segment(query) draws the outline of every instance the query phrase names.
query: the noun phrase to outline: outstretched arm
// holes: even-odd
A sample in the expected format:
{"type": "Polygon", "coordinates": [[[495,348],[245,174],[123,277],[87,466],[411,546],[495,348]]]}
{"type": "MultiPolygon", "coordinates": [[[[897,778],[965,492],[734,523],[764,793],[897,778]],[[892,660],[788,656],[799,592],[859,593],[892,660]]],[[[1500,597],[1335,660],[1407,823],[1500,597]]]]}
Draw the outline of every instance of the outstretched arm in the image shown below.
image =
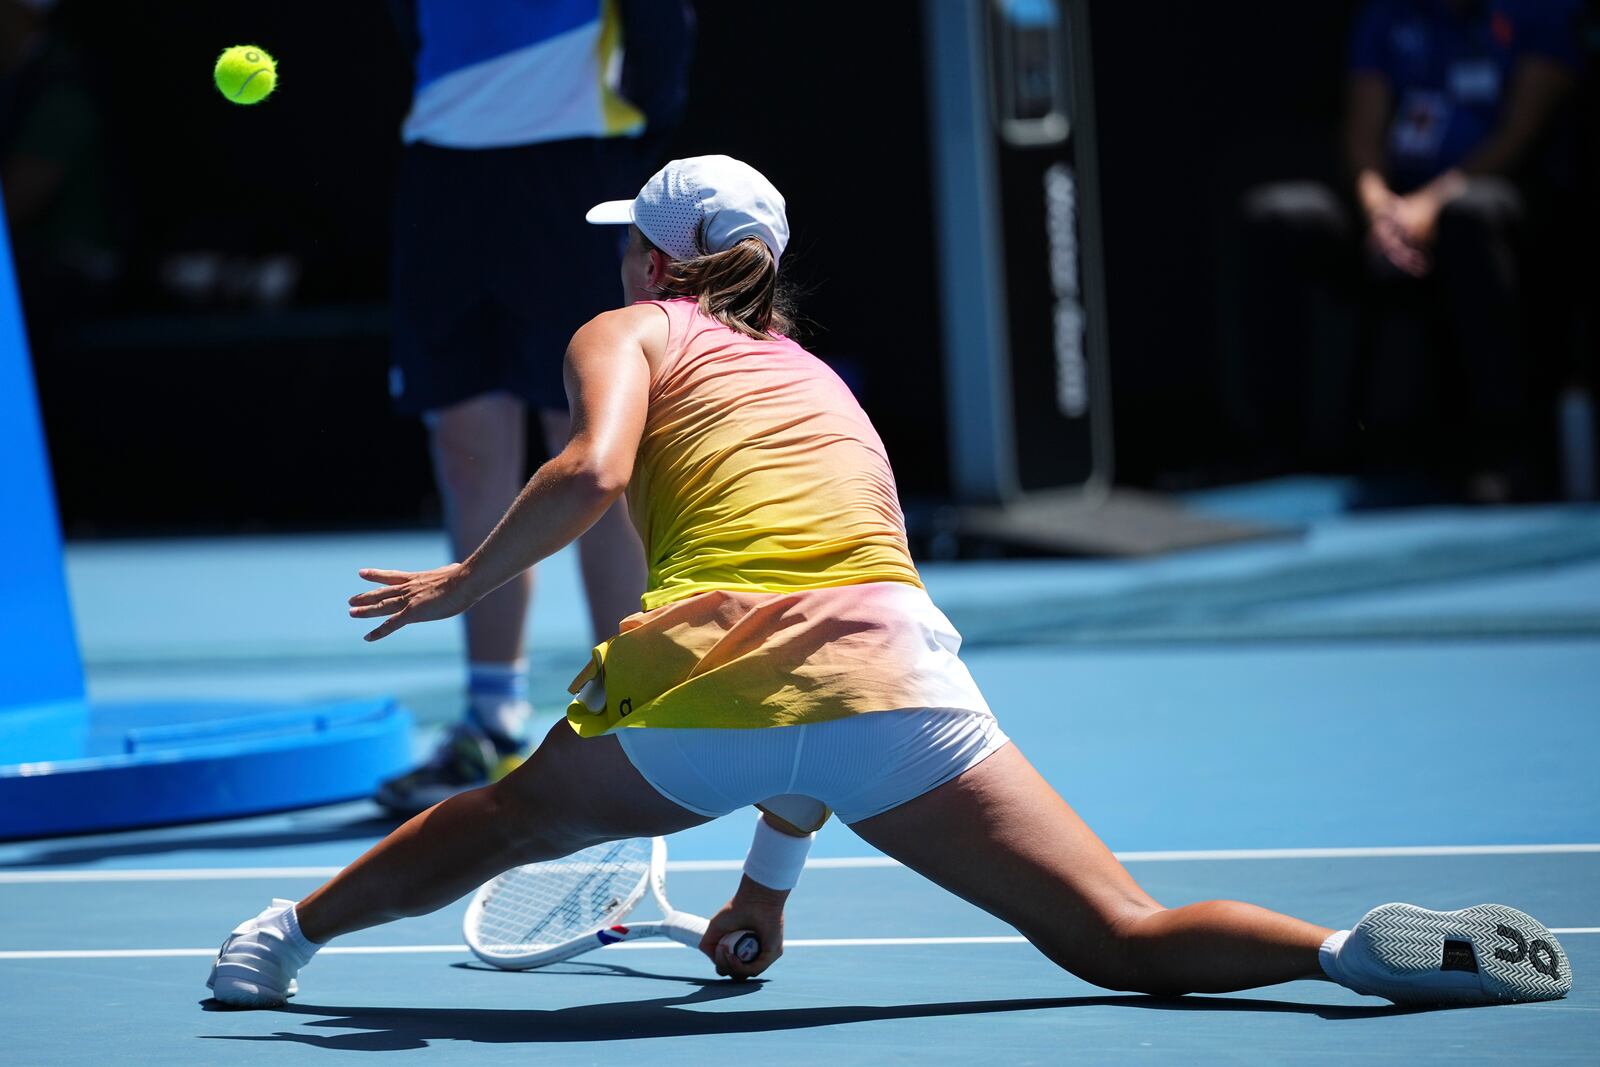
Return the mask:
{"type": "Polygon", "coordinates": [[[359,575],[381,586],[350,597],[350,614],[356,618],[389,617],[365,637],[376,641],[411,623],[448,618],[463,611],[520,572],[565,546],[592,525],[627,487],[645,420],[650,373],[642,341],[660,313],[651,308],[631,307],[600,315],[578,331],[567,349],[565,378],[574,427],[568,445],[535,473],[485,541],[464,561],[420,573],[366,568],[359,575]]]}

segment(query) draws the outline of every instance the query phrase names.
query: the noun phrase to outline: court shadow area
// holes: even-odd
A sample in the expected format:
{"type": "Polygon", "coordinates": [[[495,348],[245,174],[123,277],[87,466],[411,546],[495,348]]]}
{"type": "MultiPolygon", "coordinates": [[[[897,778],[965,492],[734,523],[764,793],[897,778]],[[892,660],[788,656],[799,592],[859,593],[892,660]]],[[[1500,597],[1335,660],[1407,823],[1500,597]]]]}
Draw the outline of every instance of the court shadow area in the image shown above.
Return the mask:
{"type": "Polygon", "coordinates": [[[372,805],[369,810],[364,807],[336,820],[263,826],[251,825],[247,820],[275,818],[271,814],[243,816],[233,827],[226,822],[213,823],[207,832],[184,832],[191,824],[138,828],[125,831],[126,837],[100,833],[75,840],[71,837],[42,839],[36,843],[25,841],[3,842],[28,850],[25,855],[0,863],[0,870],[67,867],[109,860],[198,852],[230,853],[242,860],[263,849],[345,842],[372,842],[382,838],[403,822],[372,805]]]}
{"type": "MultiPolygon", "coordinates": [[[[698,1011],[681,1009],[749,996],[761,988],[760,984],[680,978],[699,987],[683,996],[549,1009],[375,1008],[296,1004],[260,1016],[266,1025],[282,1021],[285,1015],[303,1017],[306,1029],[256,1034],[201,1035],[206,1039],[261,1042],[288,1042],[336,1051],[388,1052],[426,1048],[434,1041],[543,1044],[587,1043],[672,1037],[767,1033],[877,1021],[1001,1014],[1013,1012],[1098,1007],[1159,1011],[1213,1011],[1312,1014],[1329,1019],[1378,1018],[1410,1013],[1413,1009],[1325,1005],[1229,997],[1162,998],[1139,995],[1109,995],[962,1001],[889,1005],[842,1005],[823,1007],[698,1011]]],[[[207,1001],[207,1010],[220,1010],[214,1001],[207,1001]]]]}

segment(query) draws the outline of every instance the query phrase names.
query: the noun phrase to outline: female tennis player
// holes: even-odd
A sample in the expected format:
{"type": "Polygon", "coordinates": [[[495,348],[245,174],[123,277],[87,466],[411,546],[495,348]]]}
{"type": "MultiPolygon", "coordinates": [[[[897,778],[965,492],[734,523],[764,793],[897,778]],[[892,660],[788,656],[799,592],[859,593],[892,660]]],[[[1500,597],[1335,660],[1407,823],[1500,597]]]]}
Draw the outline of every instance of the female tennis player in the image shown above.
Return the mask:
{"type": "Polygon", "coordinates": [[[756,170],[725,156],[672,161],[631,200],[598,205],[589,221],[631,226],[621,275],[629,306],[597,316],[572,337],[564,367],[574,429],[567,447],[537,471],[489,537],[466,560],[428,571],[361,570],[375,587],[350,598],[352,616],[387,619],[366,637],[377,641],[409,624],[452,617],[584,532],[624,493],[651,567],[643,603],[572,684],[577,697],[528,762],[500,782],[453,797],[410,820],[298,905],[279,900],[225,941],[210,979],[218,1000],[249,1006],[280,1005],[315,949],[336,936],[445,906],[504,870],[614,839],[667,835],[751,805],[763,805],[743,879],[700,945],[723,975],[760,975],[782,954],[783,907],[827,808],[881,851],[1011,924],[1060,966],[1101,987],[1164,994],[1231,991],[1300,979],[1325,979],[1411,1005],[1556,999],[1571,987],[1567,959],[1552,935],[1527,915],[1495,904],[1448,913],[1389,903],[1342,932],[1243,903],[1217,900],[1168,909],[1152,899],[1006,737],[957,655],[960,637],[926,595],[910,556],[890,465],[873,426],[840,379],[793,341],[777,270],[789,235],[783,198],[756,170]],[[721,946],[728,932],[754,930],[762,952],[746,964],[721,946]]]}

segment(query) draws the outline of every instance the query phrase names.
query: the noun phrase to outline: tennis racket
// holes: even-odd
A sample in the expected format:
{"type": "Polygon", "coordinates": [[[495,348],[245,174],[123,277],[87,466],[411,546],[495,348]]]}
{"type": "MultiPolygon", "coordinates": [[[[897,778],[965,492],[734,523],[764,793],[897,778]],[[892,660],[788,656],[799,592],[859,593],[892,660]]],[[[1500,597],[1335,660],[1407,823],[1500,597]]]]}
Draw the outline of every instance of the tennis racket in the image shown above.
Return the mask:
{"type": "MultiPolygon", "coordinates": [[[[482,961],[502,969],[524,970],[560,962],[607,945],[661,935],[696,949],[708,928],[708,919],[672,909],[665,892],[666,845],[662,837],[629,839],[591,847],[564,858],[525,865],[503,873],[477,890],[464,917],[464,936],[471,951],[482,961]],[[648,890],[665,916],[660,920],[622,924],[648,890]]],[[[759,954],[760,946],[752,931],[736,931],[721,941],[740,961],[749,962],[759,954]]]]}

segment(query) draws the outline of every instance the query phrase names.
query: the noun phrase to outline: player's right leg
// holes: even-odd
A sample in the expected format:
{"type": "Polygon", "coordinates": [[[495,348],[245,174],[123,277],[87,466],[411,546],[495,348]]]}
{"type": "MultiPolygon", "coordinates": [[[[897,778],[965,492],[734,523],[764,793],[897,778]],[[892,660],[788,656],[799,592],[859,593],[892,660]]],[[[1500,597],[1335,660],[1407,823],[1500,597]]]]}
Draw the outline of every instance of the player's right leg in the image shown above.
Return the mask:
{"type": "MultiPolygon", "coordinates": [[[[459,560],[477,548],[500,520],[526,482],[526,409],[521,400],[503,391],[473,397],[431,413],[427,420],[431,453],[451,547],[459,560]]],[[[465,615],[468,658],[475,662],[513,662],[521,657],[524,626],[532,583],[526,574],[509,582],[473,606],[465,615]]]]}

